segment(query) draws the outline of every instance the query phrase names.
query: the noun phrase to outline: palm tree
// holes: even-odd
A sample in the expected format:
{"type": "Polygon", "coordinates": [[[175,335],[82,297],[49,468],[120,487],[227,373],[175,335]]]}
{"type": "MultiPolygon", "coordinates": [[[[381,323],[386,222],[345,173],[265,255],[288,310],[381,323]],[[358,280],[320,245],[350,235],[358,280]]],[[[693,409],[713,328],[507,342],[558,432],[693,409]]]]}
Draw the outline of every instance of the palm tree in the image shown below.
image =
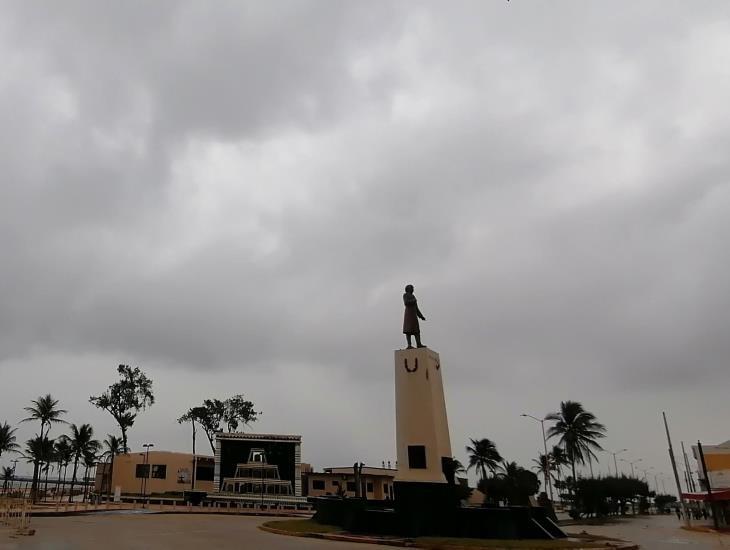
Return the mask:
{"type": "Polygon", "coordinates": [[[502,460],[502,458],[497,449],[496,445],[490,439],[484,438],[479,440],[470,439],[471,445],[466,447],[466,450],[469,454],[469,463],[467,470],[475,467],[480,473],[482,479],[487,478],[487,470],[494,472],[502,460]]]}
{"type": "MultiPolygon", "coordinates": [[[[563,487],[562,474],[562,467],[568,463],[566,455],[562,447],[555,445],[549,453],[551,457],[552,469],[556,474],[556,486],[559,490],[563,487]]],[[[562,497],[560,491],[557,492],[562,502],[562,497]]]]}
{"type": "Polygon", "coordinates": [[[57,465],[58,471],[58,477],[56,485],[56,492],[58,493],[59,484],[61,486],[61,492],[59,499],[62,497],[65,486],[67,468],[73,457],[73,451],[69,439],[66,435],[62,435],[55,442],[53,455],[57,465]],[[61,471],[62,467],[64,469],[63,484],[61,485],[61,471]]]}
{"type": "Polygon", "coordinates": [[[31,401],[32,406],[23,409],[31,414],[29,417],[22,420],[22,422],[40,420],[41,424],[41,428],[39,436],[41,439],[48,434],[52,423],[66,423],[60,418],[68,411],[57,408],[59,401],[53,398],[50,393],[45,396],[41,396],[37,399],[31,401]],[[47,426],[48,432],[43,433],[47,426]]]}
{"type": "Polygon", "coordinates": [[[107,498],[110,499],[112,487],[113,471],[114,460],[116,456],[123,453],[123,443],[121,439],[116,436],[108,434],[106,440],[104,440],[103,445],[104,450],[100,458],[107,461],[107,467],[105,472],[105,476],[107,479],[107,498]]]}
{"type": "Polygon", "coordinates": [[[34,464],[33,481],[31,487],[31,498],[33,502],[37,502],[38,484],[38,480],[41,469],[45,464],[45,457],[51,457],[53,450],[53,441],[43,437],[37,436],[26,442],[26,449],[24,455],[28,462],[34,464]]]}
{"type": "MultiPolygon", "coordinates": [[[[67,411],[58,407],[59,400],[53,398],[51,394],[47,394],[44,396],[40,396],[35,400],[31,401],[31,406],[23,408],[26,412],[31,413],[29,417],[22,420],[22,422],[33,421],[40,421],[41,425],[39,437],[42,440],[48,436],[52,423],[65,423],[61,418],[67,411]]],[[[32,486],[37,489],[38,481],[37,477],[40,473],[40,467],[36,464],[34,467],[34,474],[32,486]]],[[[40,456],[39,458],[40,462],[50,462],[50,457],[40,456]]]]}
{"type": "Polygon", "coordinates": [[[534,469],[542,474],[547,485],[548,477],[552,468],[552,457],[548,452],[548,456],[542,453],[538,453],[538,458],[532,460],[535,464],[534,469]]]}
{"type": "Polygon", "coordinates": [[[0,457],[5,452],[15,452],[19,447],[16,442],[15,431],[7,422],[0,424],[0,457]]]}
{"type": "Polygon", "coordinates": [[[97,451],[100,446],[99,442],[93,438],[93,429],[91,425],[85,424],[78,426],[71,424],[70,429],[71,433],[70,438],[70,443],[73,455],[73,471],[69,498],[69,502],[72,502],[73,496],[73,489],[76,482],[79,462],[89,454],[97,451]]]}
{"type": "Polygon", "coordinates": [[[14,475],[13,468],[9,467],[3,467],[2,471],[3,487],[3,493],[6,493],[14,475]]]}
{"type": "Polygon", "coordinates": [[[570,463],[574,481],[576,478],[575,463],[584,464],[589,457],[597,458],[594,452],[603,449],[596,440],[605,437],[605,427],[597,421],[595,416],[584,409],[581,403],[572,401],[563,401],[560,406],[560,410],[546,416],[546,420],[557,422],[548,430],[548,438],[559,437],[559,441],[570,463]]]}

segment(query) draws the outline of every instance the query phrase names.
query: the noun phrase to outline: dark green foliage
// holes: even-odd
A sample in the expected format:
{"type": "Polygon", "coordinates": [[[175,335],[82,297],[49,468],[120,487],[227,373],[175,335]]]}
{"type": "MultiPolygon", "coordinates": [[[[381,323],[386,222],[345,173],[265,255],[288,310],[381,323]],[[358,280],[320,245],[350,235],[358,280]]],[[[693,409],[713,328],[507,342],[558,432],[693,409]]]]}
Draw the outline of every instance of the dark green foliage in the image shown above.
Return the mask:
{"type": "Polygon", "coordinates": [[[638,479],[624,476],[618,477],[611,476],[603,478],[579,478],[574,485],[575,496],[574,507],[577,515],[596,516],[605,516],[609,514],[624,514],[627,510],[627,505],[639,498],[645,499],[650,493],[647,483],[638,479]]]}
{"type": "Polygon", "coordinates": [[[657,509],[661,512],[665,512],[666,506],[669,504],[677,502],[677,498],[673,495],[663,494],[659,494],[654,497],[654,503],[657,509]]]}
{"type": "Polygon", "coordinates": [[[215,434],[221,431],[224,424],[229,432],[235,432],[241,424],[246,425],[256,421],[260,412],[255,411],[253,402],[244,399],[243,395],[238,394],[223,401],[216,399],[205,399],[202,406],[191,408],[178,419],[178,423],[191,422],[193,431],[193,447],[195,447],[195,423],[199,424],[205,432],[212,450],[215,452],[215,434]]]}
{"type": "Polygon", "coordinates": [[[90,403],[110,413],[120,427],[124,452],[129,452],[127,432],[133,425],[137,415],[141,411],[154,404],[154,396],[152,390],[152,382],[138,367],[132,368],[126,365],[119,365],[117,370],[121,379],[108,387],[107,391],[100,396],[89,398],[90,403]]]}
{"type": "Polygon", "coordinates": [[[15,452],[19,447],[16,442],[15,431],[7,422],[0,424],[0,456],[6,452],[15,452]]]}
{"type": "Polygon", "coordinates": [[[536,474],[519,466],[514,462],[504,462],[501,467],[501,471],[495,473],[491,476],[480,480],[477,488],[486,495],[485,504],[496,505],[502,501],[507,501],[509,505],[529,505],[529,497],[534,495],[539,491],[540,481],[536,474]]]}

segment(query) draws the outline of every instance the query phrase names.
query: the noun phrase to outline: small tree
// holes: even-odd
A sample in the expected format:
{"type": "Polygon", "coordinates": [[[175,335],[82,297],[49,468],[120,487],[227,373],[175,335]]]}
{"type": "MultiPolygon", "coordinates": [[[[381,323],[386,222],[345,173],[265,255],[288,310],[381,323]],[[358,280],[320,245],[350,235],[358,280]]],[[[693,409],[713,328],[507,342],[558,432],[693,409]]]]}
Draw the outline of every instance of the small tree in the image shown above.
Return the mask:
{"type": "Polygon", "coordinates": [[[91,425],[85,424],[78,426],[71,424],[70,427],[71,435],[69,440],[73,455],[73,471],[69,497],[69,502],[72,502],[73,496],[73,490],[77,480],[78,466],[80,461],[85,461],[88,456],[97,452],[100,446],[99,442],[93,438],[93,429],[91,425]]]}
{"type": "Polygon", "coordinates": [[[121,431],[123,449],[125,453],[129,451],[127,432],[132,427],[139,412],[154,404],[154,396],[152,390],[152,382],[138,367],[132,368],[127,365],[119,365],[117,370],[121,380],[109,386],[106,392],[99,396],[92,396],[88,399],[93,405],[107,411],[113,416],[121,431]]]}
{"type": "Polygon", "coordinates": [[[217,433],[222,431],[222,425],[225,425],[228,431],[236,431],[241,424],[246,425],[256,421],[260,412],[255,412],[253,402],[246,400],[239,394],[223,401],[216,399],[205,399],[202,406],[191,408],[182,416],[178,419],[178,423],[191,422],[193,435],[193,453],[195,453],[196,422],[201,426],[207,437],[211,448],[215,453],[215,437],[217,433]]]}

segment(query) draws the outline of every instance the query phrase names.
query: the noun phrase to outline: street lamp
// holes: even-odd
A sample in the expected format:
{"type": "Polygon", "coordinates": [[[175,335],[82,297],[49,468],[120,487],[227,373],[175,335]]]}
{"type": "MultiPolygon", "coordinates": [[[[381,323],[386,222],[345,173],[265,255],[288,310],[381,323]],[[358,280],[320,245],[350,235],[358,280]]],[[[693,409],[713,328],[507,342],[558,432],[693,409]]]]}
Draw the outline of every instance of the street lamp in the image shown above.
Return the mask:
{"type": "Polygon", "coordinates": [[[548,487],[550,501],[552,502],[553,498],[552,486],[550,476],[548,471],[549,461],[544,425],[545,419],[541,419],[531,415],[524,413],[520,416],[533,419],[541,424],[542,433],[544,448],[544,456],[545,464],[541,464],[544,468],[544,475],[546,484],[548,487]]]}
{"type": "Polygon", "coordinates": [[[640,457],[639,459],[632,461],[631,461],[624,459],[619,459],[620,461],[629,463],[631,467],[632,477],[636,478],[634,470],[634,464],[644,461],[640,457]]]}
{"type": "Polygon", "coordinates": [[[612,455],[613,455],[614,460],[615,472],[616,477],[618,477],[617,459],[617,455],[627,451],[629,450],[625,448],[615,452],[605,449],[602,450],[612,455]]]}
{"type": "Polygon", "coordinates": [[[142,446],[146,449],[145,454],[145,458],[144,463],[146,466],[146,475],[144,478],[144,482],[143,497],[146,497],[148,486],[148,481],[150,478],[151,472],[151,468],[149,464],[149,452],[150,448],[154,447],[154,444],[143,444],[142,446]]]}

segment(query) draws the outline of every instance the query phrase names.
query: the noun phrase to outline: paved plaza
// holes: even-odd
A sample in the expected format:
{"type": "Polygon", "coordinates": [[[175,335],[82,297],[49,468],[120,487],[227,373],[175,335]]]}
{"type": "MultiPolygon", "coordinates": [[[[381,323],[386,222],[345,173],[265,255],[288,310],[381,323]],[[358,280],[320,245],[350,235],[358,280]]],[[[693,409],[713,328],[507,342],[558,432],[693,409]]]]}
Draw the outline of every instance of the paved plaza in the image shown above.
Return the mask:
{"type": "Polygon", "coordinates": [[[226,516],[199,514],[115,514],[44,518],[33,518],[32,526],[37,530],[34,536],[11,539],[0,530],[0,550],[148,550],[217,550],[222,549],[253,550],[270,549],[274,550],[363,549],[393,548],[382,546],[335,542],[271,534],[260,530],[257,526],[270,518],[243,516],[226,516]]]}
{"type": "MultiPolygon", "coordinates": [[[[162,550],[239,549],[306,550],[313,549],[382,549],[391,547],[327,541],[270,534],[256,528],[269,517],[192,514],[135,514],[100,514],[66,517],[34,518],[32,526],[37,530],[35,536],[10,538],[5,531],[0,531],[0,550],[73,550],[158,549],[162,550]]],[[[730,535],[690,532],[681,529],[675,516],[648,516],[600,526],[569,526],[566,531],[577,533],[584,530],[594,534],[617,538],[638,543],[645,550],[680,549],[730,549],[730,535]]]]}

